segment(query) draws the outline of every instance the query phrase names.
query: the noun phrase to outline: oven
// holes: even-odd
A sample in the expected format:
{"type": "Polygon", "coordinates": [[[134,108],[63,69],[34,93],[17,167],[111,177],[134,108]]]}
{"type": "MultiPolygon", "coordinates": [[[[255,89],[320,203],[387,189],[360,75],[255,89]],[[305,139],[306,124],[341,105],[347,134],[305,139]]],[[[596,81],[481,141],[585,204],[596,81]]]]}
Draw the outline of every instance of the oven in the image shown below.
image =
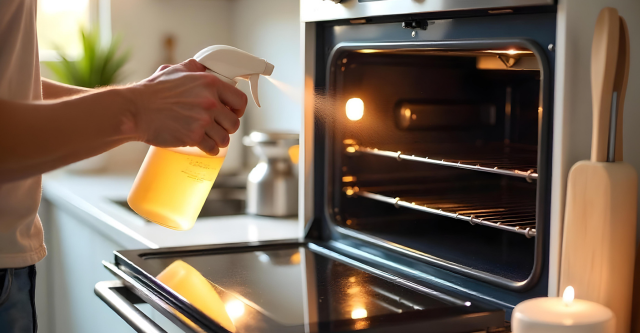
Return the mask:
{"type": "Polygon", "coordinates": [[[299,239],[274,242],[115,252],[115,260],[104,264],[119,280],[97,284],[95,292],[138,331],[162,330],[130,304],[145,301],[187,332],[337,332],[361,330],[367,332],[508,332],[512,308],[522,300],[557,294],[562,186],[567,176],[567,150],[578,147],[563,129],[571,118],[588,115],[553,108],[582,93],[579,89],[567,94],[567,86],[577,79],[566,77],[573,65],[566,58],[573,54],[567,44],[567,7],[550,0],[450,0],[446,1],[386,0],[301,0],[302,46],[304,57],[304,113],[301,137],[299,239]],[[563,101],[553,98],[560,91],[563,101]]]}
{"type": "Polygon", "coordinates": [[[308,55],[307,86],[306,100],[313,99],[313,109],[306,109],[305,146],[307,169],[307,203],[305,219],[308,237],[332,240],[359,253],[416,269],[438,268],[429,275],[480,292],[484,298],[501,305],[509,318],[511,307],[525,299],[548,295],[549,263],[553,97],[556,26],[556,6],[542,4],[522,8],[474,10],[403,15],[333,18],[330,4],[305,1],[316,22],[308,27],[307,38],[312,39],[313,56],[308,55]]]}

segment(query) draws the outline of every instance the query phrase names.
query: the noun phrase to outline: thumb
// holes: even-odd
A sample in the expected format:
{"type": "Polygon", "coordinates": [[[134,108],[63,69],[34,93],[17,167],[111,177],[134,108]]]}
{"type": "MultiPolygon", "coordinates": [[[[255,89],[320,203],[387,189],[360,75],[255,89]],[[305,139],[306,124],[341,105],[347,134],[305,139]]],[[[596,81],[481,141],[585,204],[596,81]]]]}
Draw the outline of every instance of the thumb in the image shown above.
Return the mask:
{"type": "Polygon", "coordinates": [[[179,66],[181,66],[186,70],[190,72],[202,72],[206,71],[207,68],[196,60],[192,58],[191,58],[179,64],[179,66]]]}

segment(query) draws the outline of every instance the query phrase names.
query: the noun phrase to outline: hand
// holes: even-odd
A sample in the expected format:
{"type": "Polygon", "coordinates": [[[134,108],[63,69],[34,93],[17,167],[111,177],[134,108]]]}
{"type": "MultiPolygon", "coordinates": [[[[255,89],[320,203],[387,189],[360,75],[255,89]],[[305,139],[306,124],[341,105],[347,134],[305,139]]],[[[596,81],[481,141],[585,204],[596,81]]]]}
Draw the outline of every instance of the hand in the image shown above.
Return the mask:
{"type": "Polygon", "coordinates": [[[163,65],[150,77],[125,89],[130,89],[135,104],[132,127],[140,141],[159,147],[173,147],[196,146],[209,155],[217,155],[220,148],[228,147],[230,134],[235,133],[238,129],[247,104],[247,96],[235,87],[222,81],[214,75],[205,72],[206,68],[194,59],[190,59],[182,63],[174,66],[163,65]]]}

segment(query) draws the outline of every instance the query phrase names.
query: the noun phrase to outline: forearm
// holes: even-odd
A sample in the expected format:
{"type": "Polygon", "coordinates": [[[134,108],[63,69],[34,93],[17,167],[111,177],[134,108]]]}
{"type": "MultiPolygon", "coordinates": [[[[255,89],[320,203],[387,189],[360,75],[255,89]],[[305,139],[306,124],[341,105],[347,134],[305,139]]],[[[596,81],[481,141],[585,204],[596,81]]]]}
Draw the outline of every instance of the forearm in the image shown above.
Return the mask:
{"type": "Polygon", "coordinates": [[[48,102],[26,103],[0,100],[0,183],[34,176],[98,154],[129,141],[137,140],[132,112],[136,108],[131,96],[131,89],[113,88],[98,91],[77,97],[48,102]]]}
{"type": "Polygon", "coordinates": [[[92,89],[64,84],[44,78],[42,78],[42,91],[44,100],[51,100],[81,95],[92,91],[92,89]]]}

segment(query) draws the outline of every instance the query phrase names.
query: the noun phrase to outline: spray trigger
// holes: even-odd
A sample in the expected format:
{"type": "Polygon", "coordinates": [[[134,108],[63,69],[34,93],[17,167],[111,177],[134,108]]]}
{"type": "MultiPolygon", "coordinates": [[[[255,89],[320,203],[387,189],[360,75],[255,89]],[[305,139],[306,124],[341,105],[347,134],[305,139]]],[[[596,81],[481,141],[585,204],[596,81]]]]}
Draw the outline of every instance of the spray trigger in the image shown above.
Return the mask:
{"type": "Polygon", "coordinates": [[[249,75],[248,81],[249,81],[251,93],[254,100],[257,106],[260,107],[260,105],[258,95],[258,82],[260,75],[261,74],[254,74],[250,76],[249,75]]]}
{"type": "Polygon", "coordinates": [[[221,45],[215,45],[206,48],[197,53],[194,58],[203,65],[211,72],[225,82],[233,85],[237,84],[237,79],[243,79],[249,81],[252,96],[257,106],[260,107],[258,95],[258,80],[260,75],[270,76],[274,69],[274,65],[265,60],[233,47],[221,45]]]}

